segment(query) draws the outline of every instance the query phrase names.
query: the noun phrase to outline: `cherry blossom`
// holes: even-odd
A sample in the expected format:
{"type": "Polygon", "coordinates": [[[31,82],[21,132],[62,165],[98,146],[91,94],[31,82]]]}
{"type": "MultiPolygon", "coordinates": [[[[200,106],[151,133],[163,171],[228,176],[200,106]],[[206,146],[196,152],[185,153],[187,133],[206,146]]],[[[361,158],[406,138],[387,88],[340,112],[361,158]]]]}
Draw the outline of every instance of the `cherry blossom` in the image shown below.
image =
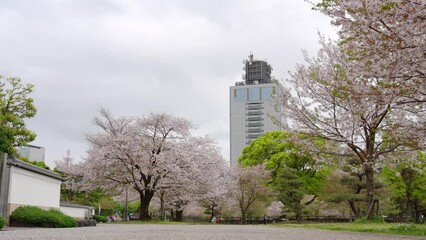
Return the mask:
{"type": "Polygon", "coordinates": [[[281,97],[286,100],[282,102],[287,115],[294,120],[293,128],[330,141],[337,145],[340,154],[357,159],[366,177],[367,199],[367,217],[371,216],[375,196],[374,189],[374,174],[376,169],[389,162],[394,155],[425,148],[426,124],[426,86],[425,82],[426,56],[426,6],[424,1],[395,0],[391,1],[367,0],[343,0],[341,1],[324,1],[317,7],[332,18],[332,23],[338,27],[339,39],[335,42],[321,37],[322,48],[316,58],[309,58],[305,52],[306,65],[297,65],[295,72],[291,74],[290,87],[283,90],[281,97]],[[351,151],[346,152],[344,146],[351,151]]]}
{"type": "Polygon", "coordinates": [[[191,136],[190,132],[192,125],[188,120],[161,113],[140,117],[127,117],[115,118],[108,112],[102,109],[99,117],[95,118],[95,124],[100,128],[101,132],[87,136],[90,146],[87,157],[83,162],[76,165],[65,161],[58,163],[58,168],[71,176],[77,174],[82,179],[80,183],[82,188],[102,188],[116,194],[123,194],[123,191],[127,186],[132,194],[137,193],[141,202],[140,216],[142,220],[151,219],[148,210],[151,201],[157,191],[165,191],[172,188],[174,192],[168,191],[168,203],[185,206],[192,197],[197,182],[206,182],[205,178],[208,173],[214,173],[213,168],[220,169],[224,161],[217,150],[216,143],[208,138],[196,138],[191,136]]]}

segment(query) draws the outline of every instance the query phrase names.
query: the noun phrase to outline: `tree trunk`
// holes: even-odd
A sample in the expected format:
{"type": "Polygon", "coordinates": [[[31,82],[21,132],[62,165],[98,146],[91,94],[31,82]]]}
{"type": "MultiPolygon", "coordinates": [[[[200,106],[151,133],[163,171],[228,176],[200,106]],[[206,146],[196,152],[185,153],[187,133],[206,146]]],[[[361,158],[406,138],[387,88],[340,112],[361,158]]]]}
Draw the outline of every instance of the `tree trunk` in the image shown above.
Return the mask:
{"type": "Polygon", "coordinates": [[[370,164],[372,163],[368,163],[366,164],[365,164],[366,184],[367,195],[366,200],[367,211],[366,214],[367,219],[372,219],[374,213],[373,209],[374,203],[374,196],[375,198],[374,189],[374,170],[372,166],[370,164]]]}
{"type": "Polygon", "coordinates": [[[183,220],[183,210],[176,210],[175,213],[175,219],[173,220],[180,222],[184,221],[183,220]]]}
{"type": "Polygon", "coordinates": [[[244,212],[242,212],[241,219],[241,224],[245,224],[246,222],[246,213],[244,212]]]}
{"type": "Polygon", "coordinates": [[[165,213],[164,198],[164,194],[162,191],[159,195],[160,203],[160,211],[159,209],[160,215],[160,220],[165,220],[165,213]]]}
{"type": "Polygon", "coordinates": [[[296,217],[296,220],[298,224],[301,222],[301,216],[298,212],[295,217],[296,217]]]}
{"type": "Polygon", "coordinates": [[[215,206],[217,205],[213,204],[211,206],[211,215],[210,222],[212,222],[212,221],[215,216],[215,206]]]}
{"type": "Polygon", "coordinates": [[[174,210],[172,209],[170,209],[170,212],[171,216],[170,217],[173,222],[175,218],[174,210]]]}
{"type": "Polygon", "coordinates": [[[353,216],[355,219],[359,218],[360,212],[360,210],[356,205],[355,201],[353,201],[349,200],[348,202],[352,212],[354,214],[353,216]]]}
{"type": "Polygon", "coordinates": [[[418,200],[414,200],[413,204],[414,218],[416,224],[419,224],[420,222],[420,218],[421,212],[419,208],[418,200]]]}
{"type": "Polygon", "coordinates": [[[140,211],[140,220],[143,221],[151,220],[151,216],[149,214],[149,206],[152,198],[154,194],[154,191],[152,190],[145,190],[140,192],[140,204],[141,202],[140,211]]]}

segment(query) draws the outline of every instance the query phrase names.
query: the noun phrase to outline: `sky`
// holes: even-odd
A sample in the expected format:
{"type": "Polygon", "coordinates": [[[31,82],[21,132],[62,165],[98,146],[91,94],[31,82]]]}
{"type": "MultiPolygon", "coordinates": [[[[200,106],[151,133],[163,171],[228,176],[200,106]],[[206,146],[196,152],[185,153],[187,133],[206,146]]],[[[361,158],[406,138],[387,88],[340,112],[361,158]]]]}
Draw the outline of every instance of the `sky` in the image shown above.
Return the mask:
{"type": "Polygon", "coordinates": [[[220,0],[214,1],[192,0],[159,0],[155,1],[133,0],[35,0],[0,1],[0,75],[11,77],[20,77],[24,83],[35,84],[35,91],[31,94],[38,112],[34,118],[26,120],[27,127],[37,133],[37,139],[30,144],[45,147],[46,164],[53,167],[55,161],[64,157],[68,148],[74,160],[80,161],[85,158],[88,145],[84,136],[99,131],[92,123],[100,107],[108,109],[114,116],[141,116],[151,113],[163,112],[191,120],[196,128],[194,135],[208,135],[218,141],[223,157],[229,161],[229,87],[242,80],[243,66],[242,62],[252,52],[255,59],[268,61],[273,67],[272,75],[286,84],[290,71],[294,71],[296,64],[304,63],[302,49],[307,51],[312,57],[319,49],[318,32],[326,36],[336,35],[330,24],[330,19],[318,12],[311,10],[311,5],[303,0],[220,0]]]}

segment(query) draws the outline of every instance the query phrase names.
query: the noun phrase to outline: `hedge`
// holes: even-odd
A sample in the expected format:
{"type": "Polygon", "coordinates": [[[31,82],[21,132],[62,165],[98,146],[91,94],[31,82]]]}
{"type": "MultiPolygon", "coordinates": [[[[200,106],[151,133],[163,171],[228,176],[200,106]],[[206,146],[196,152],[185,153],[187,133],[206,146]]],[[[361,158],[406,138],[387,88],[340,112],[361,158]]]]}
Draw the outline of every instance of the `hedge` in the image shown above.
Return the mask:
{"type": "Polygon", "coordinates": [[[108,217],[103,216],[99,215],[93,215],[93,219],[97,221],[97,222],[101,222],[105,223],[108,222],[108,217]]]}
{"type": "Polygon", "coordinates": [[[3,228],[4,224],[4,220],[0,215],[0,230],[3,228]]]}
{"type": "Polygon", "coordinates": [[[72,217],[68,216],[57,210],[52,209],[47,211],[36,207],[30,206],[19,206],[10,216],[10,226],[23,226],[46,227],[60,228],[63,227],[76,227],[77,225],[76,221],[72,217]]]}

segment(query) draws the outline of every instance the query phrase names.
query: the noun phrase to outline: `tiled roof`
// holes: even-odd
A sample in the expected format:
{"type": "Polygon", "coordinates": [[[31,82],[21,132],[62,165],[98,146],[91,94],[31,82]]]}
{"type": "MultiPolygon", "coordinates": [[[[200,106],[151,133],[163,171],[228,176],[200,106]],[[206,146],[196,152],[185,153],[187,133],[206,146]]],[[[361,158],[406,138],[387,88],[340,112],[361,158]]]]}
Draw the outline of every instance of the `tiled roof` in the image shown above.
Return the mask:
{"type": "Polygon", "coordinates": [[[21,160],[16,159],[16,158],[11,156],[11,157],[8,158],[7,164],[31,171],[43,175],[53,178],[63,181],[65,180],[64,178],[59,175],[59,174],[49,170],[41,168],[29,163],[25,162],[21,160]]]}

